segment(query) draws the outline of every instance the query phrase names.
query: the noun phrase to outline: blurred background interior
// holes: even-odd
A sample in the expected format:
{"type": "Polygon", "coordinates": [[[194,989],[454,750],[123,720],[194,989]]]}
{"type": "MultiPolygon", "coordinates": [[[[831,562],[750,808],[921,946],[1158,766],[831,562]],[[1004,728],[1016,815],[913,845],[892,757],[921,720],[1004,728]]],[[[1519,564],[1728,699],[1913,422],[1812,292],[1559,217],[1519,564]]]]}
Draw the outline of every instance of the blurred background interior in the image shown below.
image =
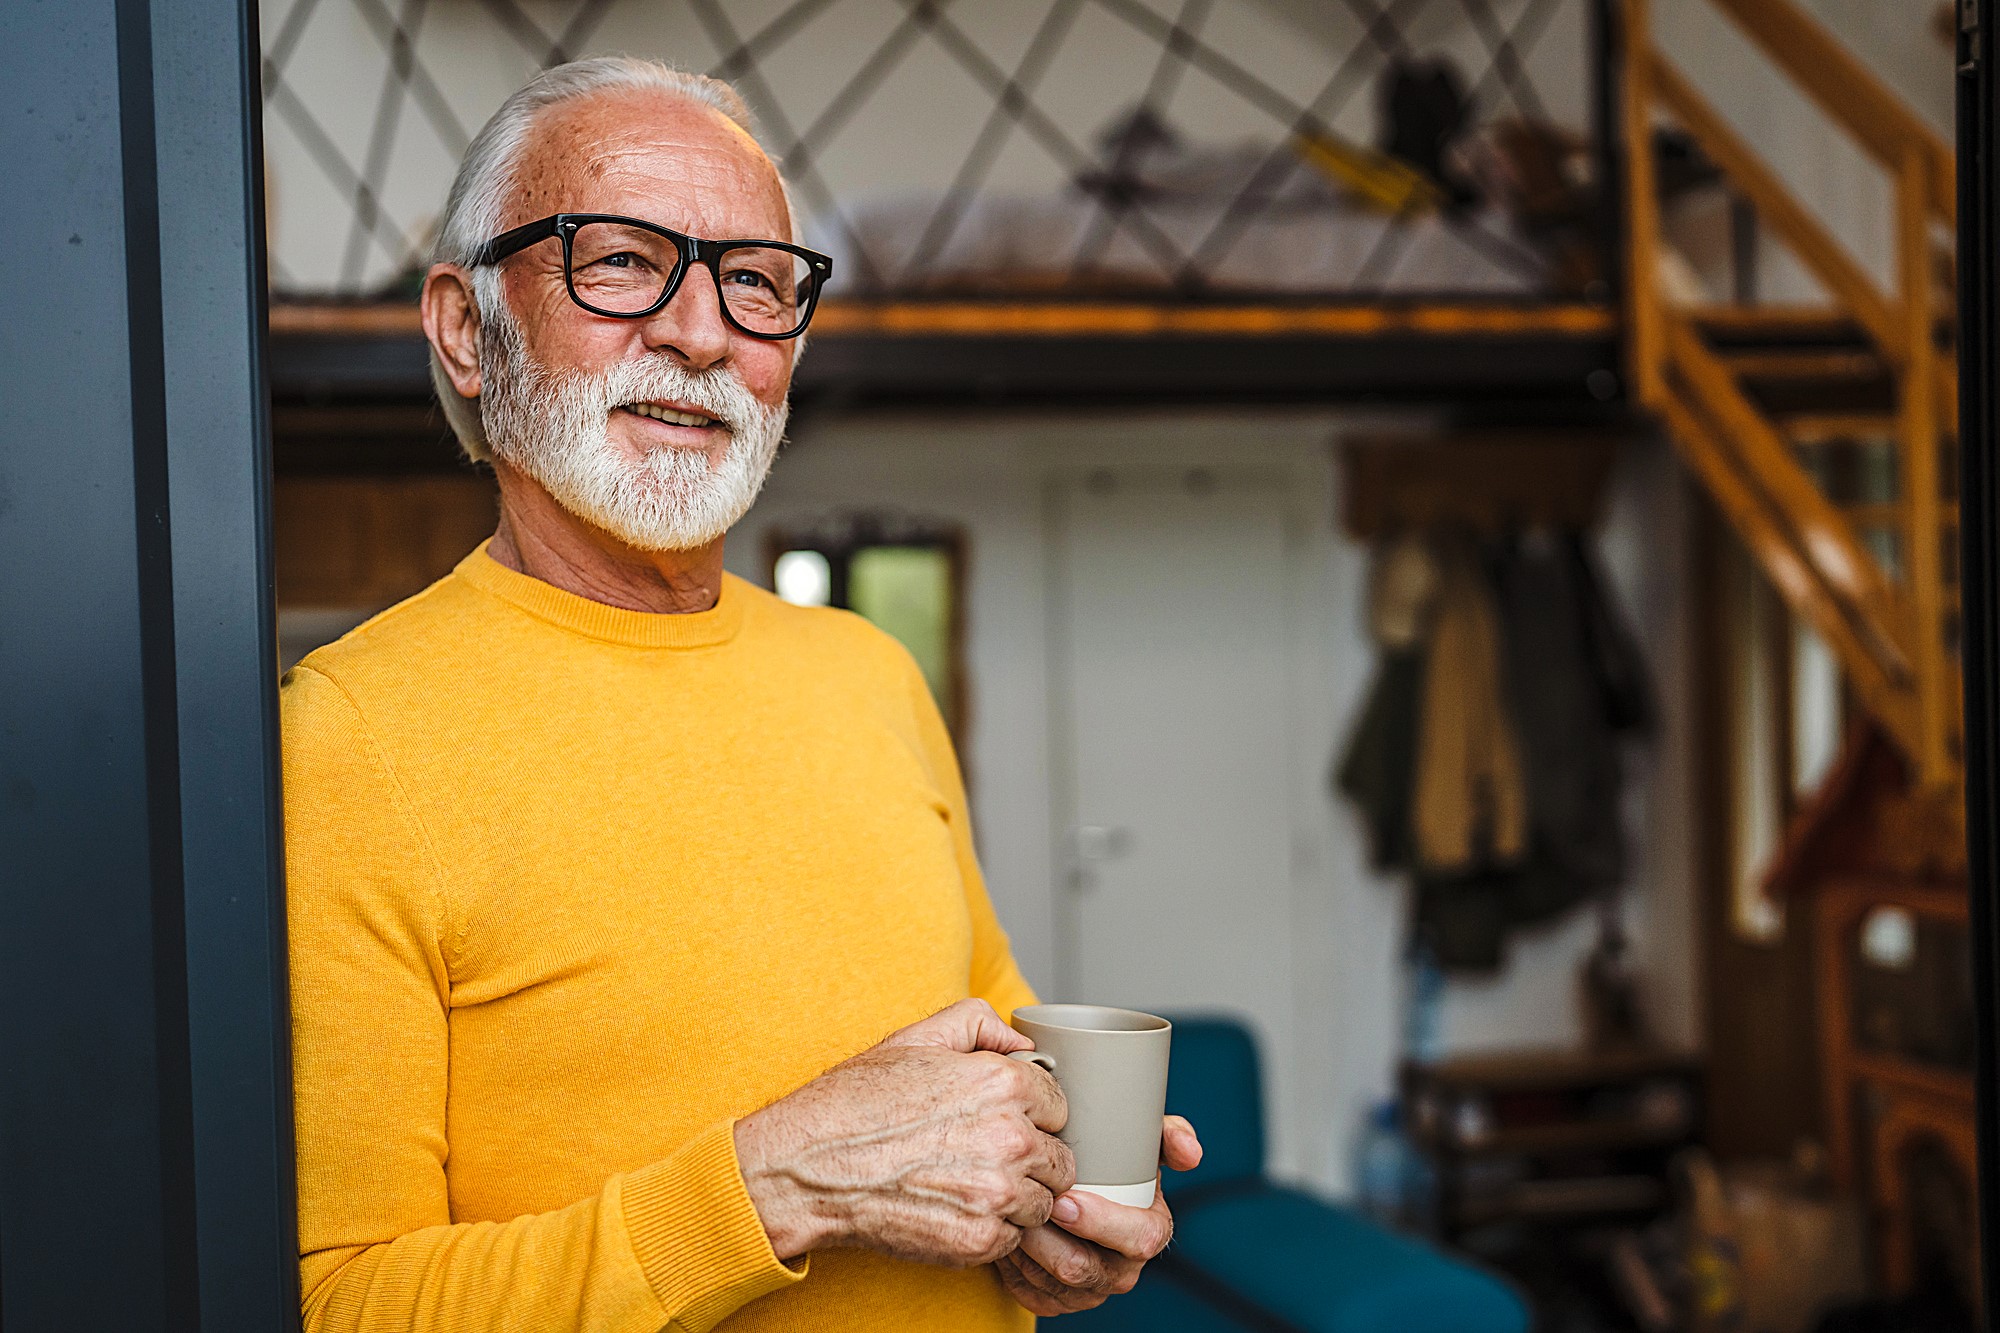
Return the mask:
{"type": "Polygon", "coordinates": [[[1174,1189],[1182,1240],[1134,1294],[1078,1329],[1751,1330],[1972,1328],[1974,1312],[1971,1042],[1956,664],[1950,6],[1874,0],[454,0],[264,0],[281,649],[287,663],[444,573],[493,527],[491,477],[460,460],[431,398],[413,300],[446,184],[471,132],[536,68],[586,53],[643,53],[734,80],[753,106],[836,277],[798,371],[791,444],[727,551],[731,569],[793,601],[850,607],[902,639],[921,663],[961,747],[992,896],[1042,994],[1180,1015],[1173,1100],[1202,1118],[1212,1161],[1174,1189]]]}

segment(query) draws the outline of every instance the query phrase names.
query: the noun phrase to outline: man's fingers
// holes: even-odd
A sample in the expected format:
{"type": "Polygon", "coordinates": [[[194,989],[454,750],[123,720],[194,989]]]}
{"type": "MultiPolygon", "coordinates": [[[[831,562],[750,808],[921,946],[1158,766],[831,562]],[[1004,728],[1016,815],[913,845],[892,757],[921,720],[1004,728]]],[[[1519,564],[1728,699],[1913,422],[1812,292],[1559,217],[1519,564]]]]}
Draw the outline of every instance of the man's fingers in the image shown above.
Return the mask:
{"type": "Polygon", "coordinates": [[[1074,1202],[1077,1215],[1072,1219],[1056,1218],[1056,1224],[1073,1235],[1096,1244],[1133,1260],[1148,1261],[1163,1250],[1171,1239],[1173,1227],[1171,1214],[1157,1187],[1152,1207],[1143,1209],[1117,1204],[1087,1191],[1071,1190],[1057,1202],[1074,1202]]]}
{"type": "MultiPolygon", "coordinates": [[[[1009,1258],[1023,1281],[1036,1290],[1048,1296],[1059,1298],[1066,1294],[1067,1288],[1021,1248],[1017,1247],[1009,1258]]],[[[1024,1232],[1023,1242],[1026,1244],[1027,1236],[1024,1232]]]]}
{"type": "Polygon", "coordinates": [[[1095,1246],[1070,1234],[1055,1225],[1024,1232],[1017,1252],[1023,1259],[1034,1262],[1057,1284],[1055,1288],[1041,1287],[1059,1296],[1065,1290],[1097,1291],[1108,1282],[1107,1263],[1111,1258],[1095,1246]]]}
{"type": "Polygon", "coordinates": [[[1053,1134],[1061,1130],[1067,1122],[1067,1104],[1054,1077],[1045,1070],[1024,1061],[1018,1061],[1023,1073],[1031,1074],[1027,1114],[1034,1125],[1045,1133],[1053,1134]]]}
{"type": "Polygon", "coordinates": [[[1049,1316],[1094,1308],[1104,1300],[1104,1292],[1067,1286],[1018,1247],[999,1265],[1003,1279],[1019,1302],[1037,1314],[1049,1316]]]}
{"type": "MultiPolygon", "coordinates": [[[[1075,1182],[1075,1166],[1073,1153],[1067,1144],[1049,1134],[1041,1133],[1037,1135],[1041,1141],[1028,1166],[1028,1176],[1050,1191],[1052,1199],[1070,1189],[1075,1182]]],[[[1046,1215],[1040,1220],[1047,1221],[1046,1215]]]]}
{"type": "Polygon", "coordinates": [[[1162,1139],[1162,1163],[1177,1171],[1193,1170],[1201,1160],[1204,1152],[1191,1124],[1184,1117],[1169,1115],[1164,1119],[1162,1139]]]}
{"type": "Polygon", "coordinates": [[[1016,1226],[1024,1229],[1024,1236],[1030,1230],[1044,1226],[1050,1217],[1056,1193],[1040,1182],[1031,1180],[1021,1192],[1022,1196],[1010,1213],[1006,1213],[1006,1220],[1016,1226]]]}
{"type": "Polygon", "coordinates": [[[891,1035],[881,1044],[896,1046],[921,1045],[935,1046],[960,1052],[993,1051],[1003,1054],[1033,1048],[1032,1041],[1008,1026],[988,1002],[974,998],[960,1001],[891,1035]]]}

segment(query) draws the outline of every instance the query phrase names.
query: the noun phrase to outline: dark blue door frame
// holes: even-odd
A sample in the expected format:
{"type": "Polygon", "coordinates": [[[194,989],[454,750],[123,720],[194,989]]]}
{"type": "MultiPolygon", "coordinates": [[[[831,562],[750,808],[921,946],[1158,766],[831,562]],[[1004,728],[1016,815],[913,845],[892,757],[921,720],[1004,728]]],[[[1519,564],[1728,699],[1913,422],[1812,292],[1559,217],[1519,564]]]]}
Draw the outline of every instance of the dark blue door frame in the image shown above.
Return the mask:
{"type": "Polygon", "coordinates": [[[274,1330],[298,1326],[271,567],[258,46],[251,0],[6,0],[0,7],[0,186],[7,243],[0,267],[0,1322],[8,1333],[83,1333],[87,1330],[274,1330]]]}
{"type": "Polygon", "coordinates": [[[1996,459],[1996,354],[2000,354],[2000,326],[1996,326],[1996,223],[2000,223],[2000,176],[1996,176],[1994,150],[2000,142],[2000,97],[1992,58],[1993,0],[1959,0],[1957,116],[1960,418],[1960,547],[1962,567],[1964,716],[1970,896],[1977,1027],[1976,1091],[1983,1279],[1988,1309],[2000,1298],[2000,1088],[2000,921],[2000,859],[2000,624],[2000,459],[1996,459]]]}

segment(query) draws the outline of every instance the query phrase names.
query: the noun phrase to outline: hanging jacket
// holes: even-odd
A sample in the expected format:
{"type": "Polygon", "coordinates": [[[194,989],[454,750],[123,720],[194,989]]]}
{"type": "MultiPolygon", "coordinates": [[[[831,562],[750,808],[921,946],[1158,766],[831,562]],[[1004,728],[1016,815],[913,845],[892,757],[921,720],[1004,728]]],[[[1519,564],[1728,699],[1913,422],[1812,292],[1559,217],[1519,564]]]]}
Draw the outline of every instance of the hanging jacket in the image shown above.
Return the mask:
{"type": "Polygon", "coordinates": [[[1432,543],[1439,573],[1437,604],[1424,673],[1413,804],[1413,824],[1418,867],[1429,875],[1458,875],[1486,866],[1517,862],[1527,849],[1527,801],[1516,738],[1503,693],[1501,631],[1490,587],[1473,540],[1463,532],[1446,532],[1432,543]]]}

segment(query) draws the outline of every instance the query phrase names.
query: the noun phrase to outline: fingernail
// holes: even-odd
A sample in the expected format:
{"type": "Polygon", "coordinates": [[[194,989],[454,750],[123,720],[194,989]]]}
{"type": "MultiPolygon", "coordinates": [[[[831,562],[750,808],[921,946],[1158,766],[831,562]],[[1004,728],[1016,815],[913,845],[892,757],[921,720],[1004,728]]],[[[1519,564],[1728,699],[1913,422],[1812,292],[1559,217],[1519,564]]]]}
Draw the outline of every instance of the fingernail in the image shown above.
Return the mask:
{"type": "Polygon", "coordinates": [[[1074,1221],[1080,1216],[1080,1208],[1076,1201],[1068,1195],[1064,1195],[1055,1202],[1052,1211],[1053,1218],[1057,1221],[1066,1223],[1074,1221]]]}

